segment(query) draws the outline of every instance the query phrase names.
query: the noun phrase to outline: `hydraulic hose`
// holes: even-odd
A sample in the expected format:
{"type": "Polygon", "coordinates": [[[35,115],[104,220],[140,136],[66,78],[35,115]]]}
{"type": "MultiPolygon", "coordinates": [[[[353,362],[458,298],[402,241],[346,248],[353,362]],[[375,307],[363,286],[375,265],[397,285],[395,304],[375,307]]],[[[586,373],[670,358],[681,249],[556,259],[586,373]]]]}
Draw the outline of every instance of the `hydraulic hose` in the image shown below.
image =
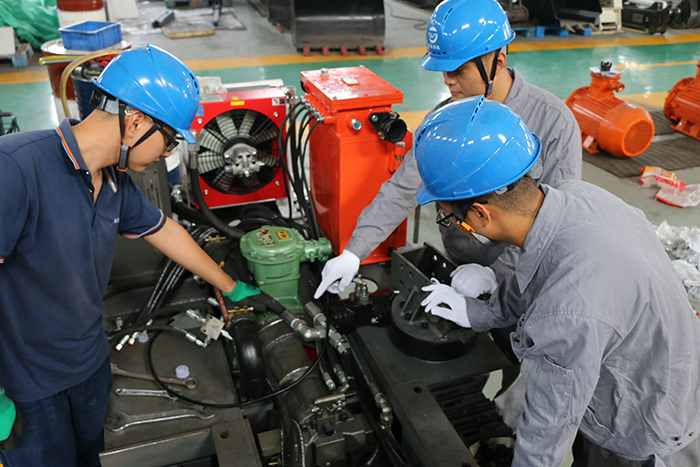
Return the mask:
{"type": "Polygon", "coordinates": [[[189,167],[188,172],[192,187],[193,195],[199,206],[199,208],[206,218],[209,224],[218,229],[222,234],[235,239],[240,239],[245,233],[244,231],[230,226],[213,213],[206,203],[203,196],[199,182],[199,173],[195,163],[195,167],[189,167]]]}
{"type": "Polygon", "coordinates": [[[242,313],[237,315],[230,321],[229,332],[235,343],[238,363],[240,371],[241,389],[241,394],[248,399],[254,399],[262,397],[265,393],[267,388],[262,350],[257,330],[257,322],[255,316],[250,313],[242,313]]]}
{"type": "Polygon", "coordinates": [[[66,117],[70,117],[70,112],[67,101],[67,95],[66,90],[67,82],[73,70],[82,64],[90,60],[100,57],[110,55],[116,55],[120,52],[113,51],[98,51],[78,58],[70,63],[63,71],[61,77],[59,88],[60,99],[61,99],[63,110],[66,117]]]}

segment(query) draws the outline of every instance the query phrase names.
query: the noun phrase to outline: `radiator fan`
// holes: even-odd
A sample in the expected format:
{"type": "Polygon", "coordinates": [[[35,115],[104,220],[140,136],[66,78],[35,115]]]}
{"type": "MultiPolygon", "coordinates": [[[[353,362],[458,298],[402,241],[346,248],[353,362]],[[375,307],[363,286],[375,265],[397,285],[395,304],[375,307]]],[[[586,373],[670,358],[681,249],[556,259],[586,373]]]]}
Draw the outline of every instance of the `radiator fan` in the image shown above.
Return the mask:
{"type": "Polygon", "coordinates": [[[195,119],[193,127],[198,130],[198,140],[200,147],[198,154],[198,168],[203,194],[210,207],[228,206],[285,197],[281,159],[278,140],[281,126],[286,115],[284,94],[277,88],[234,90],[217,96],[208,102],[202,102],[203,115],[195,119]]]}
{"type": "Polygon", "coordinates": [[[251,193],[268,184],[281,169],[278,142],[279,130],[271,119],[252,109],[235,109],[217,116],[204,127],[199,136],[200,149],[199,158],[199,170],[201,178],[210,186],[225,194],[238,195],[251,193]]]}

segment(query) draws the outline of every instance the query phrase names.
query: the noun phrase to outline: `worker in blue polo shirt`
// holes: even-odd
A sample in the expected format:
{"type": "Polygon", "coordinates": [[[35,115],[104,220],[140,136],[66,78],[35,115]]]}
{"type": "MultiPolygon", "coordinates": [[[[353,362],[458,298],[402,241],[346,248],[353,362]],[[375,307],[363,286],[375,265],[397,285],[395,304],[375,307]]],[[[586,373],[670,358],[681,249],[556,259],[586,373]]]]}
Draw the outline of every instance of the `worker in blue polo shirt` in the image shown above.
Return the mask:
{"type": "Polygon", "coordinates": [[[149,46],[123,52],[112,60],[96,80],[96,109],[81,122],[65,119],[56,129],[17,133],[0,137],[0,387],[16,408],[1,419],[0,460],[5,467],[72,466],[100,466],[98,454],[104,449],[103,426],[112,383],[107,340],[102,324],[103,298],[109,279],[117,234],[131,238],[141,237],[164,254],[222,291],[233,303],[260,292],[257,288],[233,280],[201,249],[184,228],[166,216],[141,193],[125,170],[140,172],[163,157],[168,157],[177,144],[176,133],[190,143],[197,143],[189,129],[199,106],[199,89],[196,77],[181,61],[160,48],[149,46]]]}

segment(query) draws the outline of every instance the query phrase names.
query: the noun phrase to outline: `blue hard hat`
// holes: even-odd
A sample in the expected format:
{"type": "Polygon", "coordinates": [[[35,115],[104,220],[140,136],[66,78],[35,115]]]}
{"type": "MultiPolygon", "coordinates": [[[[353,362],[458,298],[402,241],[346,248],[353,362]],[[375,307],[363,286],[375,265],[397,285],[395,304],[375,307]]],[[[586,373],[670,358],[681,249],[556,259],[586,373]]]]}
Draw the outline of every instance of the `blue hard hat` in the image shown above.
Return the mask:
{"type": "Polygon", "coordinates": [[[496,191],[508,186],[526,175],[536,162],[540,154],[541,146],[539,138],[528,129],[520,117],[503,104],[479,96],[467,98],[448,104],[437,110],[425,119],[416,132],[414,140],[414,153],[422,181],[417,192],[417,200],[422,205],[434,201],[449,201],[473,198],[496,191]]]}
{"type": "Polygon", "coordinates": [[[506,13],[496,0],[445,0],[436,7],[432,15],[426,31],[426,44],[428,51],[422,59],[420,65],[426,70],[448,72],[453,71],[469,61],[503,47],[515,39],[515,34],[510,25],[506,13]]]}
{"type": "Polygon", "coordinates": [[[190,144],[195,144],[196,140],[190,131],[191,125],[198,109],[200,92],[198,81],[192,71],[181,61],[165,50],[149,44],[145,48],[127,49],[111,60],[94,82],[97,87],[117,99],[170,126],[190,144]]]}

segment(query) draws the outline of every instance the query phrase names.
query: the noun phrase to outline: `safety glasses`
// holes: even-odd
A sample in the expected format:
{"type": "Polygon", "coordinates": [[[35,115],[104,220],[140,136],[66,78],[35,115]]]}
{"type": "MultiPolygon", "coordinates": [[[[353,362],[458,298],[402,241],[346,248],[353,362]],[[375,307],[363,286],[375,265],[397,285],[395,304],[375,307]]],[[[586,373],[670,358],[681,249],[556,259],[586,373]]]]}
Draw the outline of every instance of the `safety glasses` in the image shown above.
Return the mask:
{"type": "Polygon", "coordinates": [[[158,131],[162,133],[165,138],[166,142],[166,151],[171,152],[179,145],[179,141],[176,138],[166,131],[160,123],[152,119],[154,125],[158,131]]]}
{"type": "MultiPolygon", "coordinates": [[[[179,145],[179,141],[166,130],[165,129],[162,123],[158,121],[147,115],[146,116],[153,122],[153,127],[163,135],[165,139],[166,145],[166,151],[171,152],[179,145]]],[[[155,130],[149,130],[148,134],[152,133],[155,130]]]]}
{"type": "Polygon", "coordinates": [[[442,209],[438,207],[438,210],[436,218],[436,223],[440,225],[445,227],[449,227],[452,223],[452,217],[458,222],[460,226],[464,228],[470,232],[474,232],[474,229],[468,224],[464,221],[457,218],[453,213],[449,213],[442,209]]]}

